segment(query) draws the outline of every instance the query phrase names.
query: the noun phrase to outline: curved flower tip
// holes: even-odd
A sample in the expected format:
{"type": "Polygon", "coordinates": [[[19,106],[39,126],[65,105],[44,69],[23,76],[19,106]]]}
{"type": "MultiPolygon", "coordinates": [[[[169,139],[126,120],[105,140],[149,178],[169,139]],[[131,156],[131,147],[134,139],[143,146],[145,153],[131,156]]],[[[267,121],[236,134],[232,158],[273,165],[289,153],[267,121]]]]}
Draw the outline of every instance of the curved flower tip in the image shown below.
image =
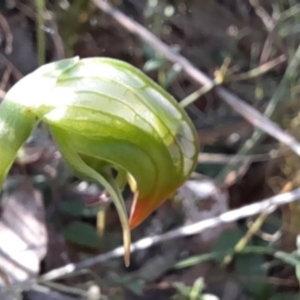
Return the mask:
{"type": "Polygon", "coordinates": [[[138,195],[136,194],[133,201],[133,206],[132,204],[129,222],[130,228],[132,230],[142,223],[157,207],[157,205],[150,207],[149,206],[149,202],[147,201],[138,201],[138,195]]]}
{"type": "Polygon", "coordinates": [[[138,197],[137,193],[134,197],[133,203],[131,209],[129,223],[131,231],[132,230],[136,228],[152,214],[167,198],[155,199],[154,198],[150,199],[144,199],[138,198],[138,197]]]}

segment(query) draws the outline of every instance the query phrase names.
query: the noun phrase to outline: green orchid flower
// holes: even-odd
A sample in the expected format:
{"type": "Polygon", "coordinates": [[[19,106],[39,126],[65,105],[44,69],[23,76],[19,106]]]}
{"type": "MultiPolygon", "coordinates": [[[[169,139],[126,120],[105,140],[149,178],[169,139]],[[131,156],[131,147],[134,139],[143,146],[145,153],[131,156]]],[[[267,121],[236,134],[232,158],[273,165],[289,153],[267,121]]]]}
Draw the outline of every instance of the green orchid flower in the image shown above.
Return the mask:
{"type": "Polygon", "coordinates": [[[44,65],[18,82],[7,94],[0,107],[0,187],[6,177],[19,149],[29,136],[39,121],[47,124],[61,154],[68,165],[78,177],[97,181],[105,188],[114,202],[122,224],[125,253],[125,264],[129,264],[130,245],[131,241],[130,232],[144,220],[181,186],[195,168],[199,146],[196,130],[186,113],[168,93],[139,70],[122,61],[106,58],[92,58],[80,59],[76,57],[44,65]],[[129,220],[121,191],[127,181],[134,196],[129,220]],[[113,170],[117,170],[117,177],[113,177],[113,170]]]}

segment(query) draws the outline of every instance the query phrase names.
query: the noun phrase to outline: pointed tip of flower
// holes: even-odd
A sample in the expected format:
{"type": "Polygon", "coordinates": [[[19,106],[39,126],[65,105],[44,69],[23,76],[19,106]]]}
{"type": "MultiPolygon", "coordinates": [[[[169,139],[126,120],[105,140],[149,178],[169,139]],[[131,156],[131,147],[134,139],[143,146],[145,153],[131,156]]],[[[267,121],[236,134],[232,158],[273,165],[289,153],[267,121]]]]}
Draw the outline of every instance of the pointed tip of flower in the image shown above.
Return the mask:
{"type": "Polygon", "coordinates": [[[139,200],[134,200],[133,205],[131,211],[129,223],[131,231],[132,230],[134,229],[143,222],[146,218],[150,216],[152,212],[154,212],[156,208],[161,204],[159,202],[159,204],[144,200],[138,199],[139,200]]]}

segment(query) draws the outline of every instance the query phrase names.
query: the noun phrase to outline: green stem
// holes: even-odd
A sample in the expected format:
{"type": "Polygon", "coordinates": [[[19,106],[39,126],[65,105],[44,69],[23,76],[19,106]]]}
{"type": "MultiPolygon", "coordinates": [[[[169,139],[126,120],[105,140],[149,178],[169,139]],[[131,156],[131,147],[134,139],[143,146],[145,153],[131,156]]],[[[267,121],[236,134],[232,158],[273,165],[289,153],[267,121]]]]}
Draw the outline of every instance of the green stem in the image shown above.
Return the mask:
{"type": "Polygon", "coordinates": [[[18,151],[23,144],[29,137],[35,126],[36,122],[35,116],[31,110],[26,108],[20,107],[20,106],[6,100],[4,100],[0,106],[0,190],[1,188],[10,168],[14,161],[18,151]]]}
{"type": "Polygon", "coordinates": [[[44,0],[35,0],[35,3],[37,11],[36,16],[37,14],[36,21],[37,38],[38,50],[38,59],[39,65],[43,65],[45,62],[45,34],[43,29],[44,23],[45,2],[44,0]]]}

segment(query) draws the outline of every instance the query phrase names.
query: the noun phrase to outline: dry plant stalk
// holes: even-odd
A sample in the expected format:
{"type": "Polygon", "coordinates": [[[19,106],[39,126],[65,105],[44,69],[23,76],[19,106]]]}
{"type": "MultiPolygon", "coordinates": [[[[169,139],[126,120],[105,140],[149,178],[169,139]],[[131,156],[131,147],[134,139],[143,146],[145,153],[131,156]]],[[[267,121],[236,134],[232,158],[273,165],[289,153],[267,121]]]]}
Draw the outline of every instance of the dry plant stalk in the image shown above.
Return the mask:
{"type": "MultiPolygon", "coordinates": [[[[276,193],[285,193],[290,191],[296,188],[300,187],[300,158],[291,151],[286,149],[284,145],[279,146],[279,152],[284,153],[283,157],[279,164],[279,169],[282,174],[280,177],[276,176],[270,177],[269,184],[272,190],[276,193]]],[[[293,250],[295,249],[295,241],[297,236],[300,232],[300,201],[296,201],[286,205],[282,207],[283,219],[283,229],[285,232],[281,244],[283,248],[293,250]]],[[[298,140],[300,140],[300,110],[297,115],[293,118],[288,127],[288,131],[298,140]]],[[[274,171],[274,165],[271,164],[270,169],[271,175],[274,171]]]]}

